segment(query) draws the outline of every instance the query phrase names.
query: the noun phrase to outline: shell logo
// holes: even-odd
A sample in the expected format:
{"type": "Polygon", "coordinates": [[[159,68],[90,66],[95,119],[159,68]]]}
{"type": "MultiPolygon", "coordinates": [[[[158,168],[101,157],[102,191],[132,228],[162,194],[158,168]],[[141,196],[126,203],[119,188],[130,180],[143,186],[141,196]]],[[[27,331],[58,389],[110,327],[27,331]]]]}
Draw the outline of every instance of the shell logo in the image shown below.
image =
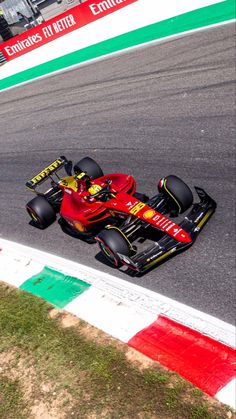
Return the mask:
{"type": "Polygon", "coordinates": [[[147,210],[143,215],[143,216],[145,219],[149,219],[153,217],[155,215],[155,211],[153,210],[147,210]]]}

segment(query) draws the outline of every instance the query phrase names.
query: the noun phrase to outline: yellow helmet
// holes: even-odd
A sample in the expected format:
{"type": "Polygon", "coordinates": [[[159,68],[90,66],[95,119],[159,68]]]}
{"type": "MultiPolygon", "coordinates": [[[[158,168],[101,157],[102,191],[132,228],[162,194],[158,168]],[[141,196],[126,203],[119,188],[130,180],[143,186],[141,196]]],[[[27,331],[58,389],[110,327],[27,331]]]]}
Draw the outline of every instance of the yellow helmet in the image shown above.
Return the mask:
{"type": "Polygon", "coordinates": [[[100,185],[94,184],[88,189],[88,190],[91,195],[94,195],[100,191],[101,191],[102,187],[100,185]]]}

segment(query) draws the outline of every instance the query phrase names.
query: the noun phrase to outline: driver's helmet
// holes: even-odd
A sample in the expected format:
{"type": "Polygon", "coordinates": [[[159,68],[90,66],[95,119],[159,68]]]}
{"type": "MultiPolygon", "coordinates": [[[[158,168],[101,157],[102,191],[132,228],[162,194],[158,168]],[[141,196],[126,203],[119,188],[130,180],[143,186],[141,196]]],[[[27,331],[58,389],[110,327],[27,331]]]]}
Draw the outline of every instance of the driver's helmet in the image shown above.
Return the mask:
{"type": "Polygon", "coordinates": [[[102,190],[102,187],[101,186],[97,184],[94,184],[89,187],[88,192],[91,194],[89,195],[94,195],[102,190]]]}

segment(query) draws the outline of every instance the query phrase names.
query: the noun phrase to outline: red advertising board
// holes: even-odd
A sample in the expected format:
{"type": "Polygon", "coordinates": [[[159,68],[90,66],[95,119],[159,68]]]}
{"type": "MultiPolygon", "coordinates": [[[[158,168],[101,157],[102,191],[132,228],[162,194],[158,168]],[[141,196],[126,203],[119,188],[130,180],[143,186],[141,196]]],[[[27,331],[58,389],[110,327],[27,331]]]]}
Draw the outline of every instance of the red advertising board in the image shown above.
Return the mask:
{"type": "Polygon", "coordinates": [[[135,0],[89,0],[84,3],[80,4],[36,27],[30,29],[23,33],[12,38],[6,42],[0,44],[0,50],[6,58],[7,60],[11,60],[62,36],[97,20],[126,6],[139,0],[135,0]]]}

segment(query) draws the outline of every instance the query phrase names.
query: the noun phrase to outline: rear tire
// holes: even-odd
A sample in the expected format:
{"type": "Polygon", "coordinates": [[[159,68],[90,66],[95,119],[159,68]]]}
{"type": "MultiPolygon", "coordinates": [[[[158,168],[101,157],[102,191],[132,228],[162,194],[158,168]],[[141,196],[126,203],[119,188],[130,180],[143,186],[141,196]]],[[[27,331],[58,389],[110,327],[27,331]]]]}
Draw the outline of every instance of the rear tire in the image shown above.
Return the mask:
{"type": "Polygon", "coordinates": [[[120,253],[129,256],[130,254],[130,247],[127,240],[125,238],[118,230],[112,229],[107,229],[101,231],[97,237],[99,246],[103,254],[110,263],[116,267],[120,267],[121,263],[120,259],[117,253],[120,253]]]}
{"type": "Polygon", "coordinates": [[[92,179],[95,179],[103,176],[103,172],[101,168],[97,163],[96,161],[89,157],[86,157],[82,159],[74,165],[74,171],[77,175],[78,174],[82,172],[86,172],[88,176],[92,179]]]}
{"type": "Polygon", "coordinates": [[[178,176],[170,175],[160,180],[158,187],[159,191],[163,193],[167,196],[170,203],[171,207],[176,214],[180,214],[186,211],[192,205],[193,201],[193,196],[192,192],[186,183],[182,181],[178,176]]]}
{"type": "Polygon", "coordinates": [[[46,228],[53,223],[56,219],[56,214],[53,208],[50,204],[45,198],[41,196],[38,196],[33,199],[27,203],[26,208],[26,209],[30,216],[35,226],[40,227],[38,228],[44,229],[46,228]]]}

